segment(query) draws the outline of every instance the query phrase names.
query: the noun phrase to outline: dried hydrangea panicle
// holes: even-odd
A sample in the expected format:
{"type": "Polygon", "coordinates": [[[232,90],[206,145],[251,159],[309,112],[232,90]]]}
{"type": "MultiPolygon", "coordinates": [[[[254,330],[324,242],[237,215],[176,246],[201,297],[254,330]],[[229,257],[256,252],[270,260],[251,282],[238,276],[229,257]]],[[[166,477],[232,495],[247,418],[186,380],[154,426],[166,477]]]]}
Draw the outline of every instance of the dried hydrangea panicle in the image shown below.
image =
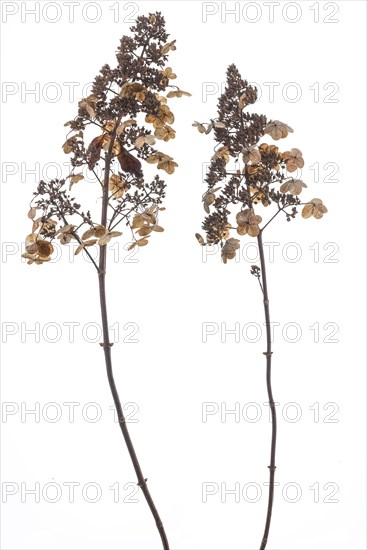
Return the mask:
{"type": "Polygon", "coordinates": [[[122,222],[130,229],[132,242],[127,248],[144,247],[149,243],[152,235],[164,231],[158,220],[159,214],[164,209],[161,205],[165,196],[166,183],[156,173],[152,179],[146,177],[146,171],[154,173],[156,169],[172,175],[179,164],[167,152],[155,147],[160,140],[163,148],[177,136],[172,125],[176,119],[169,103],[191,95],[174,84],[177,78],[176,72],[168,63],[168,54],[176,49],[176,40],[170,40],[165,28],[165,21],[160,11],[146,16],[139,16],[131,29],[131,36],[122,36],[116,55],[117,65],[113,68],[106,63],[94,79],[91,94],[79,101],[76,117],[64,124],[70,129],[62,148],[65,154],[71,155],[71,173],[63,180],[40,181],[27,214],[32,223],[32,233],[27,237],[24,257],[31,263],[41,264],[50,261],[54,249],[53,240],[63,245],[76,244],[75,254],[87,256],[97,272],[102,326],[103,348],[108,381],[115,406],[119,425],[137,477],[138,485],[144,496],[154,519],[164,550],[169,550],[169,545],[163,524],[149,490],[132,442],[114,379],[111,354],[112,341],[109,328],[106,295],[107,250],[111,240],[122,236],[120,229],[122,222]],[[83,187],[86,192],[93,186],[103,195],[99,202],[91,192],[91,207],[95,208],[96,203],[101,206],[98,221],[87,207],[83,209],[73,195],[83,187]]]}
{"type": "MultiPolygon", "coordinates": [[[[139,16],[131,29],[132,35],[122,37],[116,54],[117,64],[114,69],[105,64],[94,80],[91,94],[79,101],[77,116],[65,124],[70,131],[62,147],[65,154],[71,155],[72,172],[65,178],[69,185],[69,191],[82,180],[90,187],[90,177],[85,181],[83,170],[89,170],[104,194],[108,193],[109,222],[104,222],[106,233],[103,239],[97,238],[94,243],[90,239],[87,244],[81,235],[90,228],[97,227],[99,222],[93,220],[89,212],[81,212],[73,197],[61,185],[43,182],[37,189],[28,216],[34,215],[35,209],[41,210],[44,218],[52,218],[58,226],[57,238],[61,244],[67,244],[76,239],[81,247],[76,254],[92,245],[101,246],[116,227],[122,222],[128,226],[135,215],[154,205],[160,205],[165,197],[166,183],[157,175],[149,182],[145,179],[144,168],[152,164],[170,176],[179,165],[172,156],[155,148],[156,142],[160,140],[164,144],[176,138],[176,130],[172,127],[175,117],[168,103],[191,94],[173,84],[177,78],[176,72],[167,64],[170,51],[176,51],[176,40],[169,40],[163,16],[158,12],[147,16],[139,16]],[[107,183],[98,176],[104,173],[107,161],[109,176],[107,183]],[[59,232],[66,225],[73,225],[73,232],[59,232]],[[94,133],[87,139],[87,131],[94,133]]],[[[131,238],[135,239],[134,231],[131,238]]]]}
{"type": "MultiPolygon", "coordinates": [[[[272,514],[275,481],[275,456],[277,433],[276,411],[271,382],[272,346],[271,327],[264,246],[262,235],[265,229],[281,213],[289,223],[298,213],[297,207],[302,204],[299,196],[307,186],[302,180],[288,175],[304,167],[304,160],[301,151],[296,147],[281,153],[277,145],[260,142],[265,134],[277,141],[288,136],[293,130],[290,126],[277,120],[268,121],[264,115],[246,112],[245,107],[255,102],[257,98],[257,90],[242,79],[235,65],[230,65],[227,70],[226,88],[220,97],[218,103],[217,123],[194,122],[193,126],[202,134],[207,134],[213,129],[216,144],[206,176],[207,189],[203,196],[203,203],[206,214],[202,227],[206,234],[206,239],[198,233],[194,235],[201,246],[220,244],[222,263],[235,258],[240,245],[240,240],[231,236],[231,231],[236,231],[237,235],[256,238],[259,252],[260,267],[255,265],[251,266],[251,274],[257,278],[262,294],[266,331],[266,382],[272,424],[270,452],[268,504],[264,531],[259,550],[265,550],[267,544],[272,514]],[[258,210],[265,206],[264,214],[269,216],[264,221],[258,210]],[[271,206],[275,206],[275,213],[271,212],[271,206]]],[[[313,199],[304,205],[302,212],[302,218],[314,217],[319,219],[328,211],[320,199],[313,199]]]]}
{"type": "MultiPolygon", "coordinates": [[[[242,79],[235,65],[230,65],[227,70],[227,79],[225,91],[219,98],[217,117],[209,122],[194,122],[193,126],[202,134],[207,134],[213,129],[216,145],[206,177],[207,190],[203,196],[204,209],[207,215],[202,226],[206,233],[206,243],[211,244],[219,243],[223,247],[230,236],[230,230],[236,230],[237,234],[256,238],[277,214],[283,213],[288,222],[298,214],[297,206],[302,204],[298,196],[308,186],[302,180],[288,175],[304,167],[304,159],[301,151],[296,147],[282,153],[277,145],[262,142],[263,135],[267,135],[277,141],[286,137],[294,131],[289,125],[278,120],[267,120],[265,116],[250,112],[246,112],[245,107],[254,103],[257,98],[257,90],[242,79]],[[258,208],[275,205],[278,211],[260,227],[263,218],[258,212],[258,208]],[[230,223],[234,216],[237,222],[230,223]],[[238,214],[238,205],[241,209],[238,214]]],[[[314,205],[303,210],[308,218],[313,215],[320,216],[321,208],[314,205]]]]}

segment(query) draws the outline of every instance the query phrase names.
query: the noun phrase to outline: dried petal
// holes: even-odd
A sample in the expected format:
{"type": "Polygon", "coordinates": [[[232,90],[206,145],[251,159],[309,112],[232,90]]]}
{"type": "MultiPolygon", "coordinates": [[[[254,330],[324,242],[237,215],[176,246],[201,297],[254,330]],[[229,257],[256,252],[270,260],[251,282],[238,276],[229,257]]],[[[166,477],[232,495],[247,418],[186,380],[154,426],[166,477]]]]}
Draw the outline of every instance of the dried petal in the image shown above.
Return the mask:
{"type": "Polygon", "coordinates": [[[198,233],[196,233],[195,236],[198,241],[200,245],[205,245],[205,242],[203,237],[198,233]]]}
{"type": "Polygon", "coordinates": [[[144,239],[140,239],[136,241],[136,243],[139,247],[146,246],[148,243],[149,242],[147,238],[142,238],[144,239]]]}
{"type": "Polygon", "coordinates": [[[32,220],[35,218],[37,212],[36,208],[31,207],[29,211],[28,212],[28,218],[32,220]]]}

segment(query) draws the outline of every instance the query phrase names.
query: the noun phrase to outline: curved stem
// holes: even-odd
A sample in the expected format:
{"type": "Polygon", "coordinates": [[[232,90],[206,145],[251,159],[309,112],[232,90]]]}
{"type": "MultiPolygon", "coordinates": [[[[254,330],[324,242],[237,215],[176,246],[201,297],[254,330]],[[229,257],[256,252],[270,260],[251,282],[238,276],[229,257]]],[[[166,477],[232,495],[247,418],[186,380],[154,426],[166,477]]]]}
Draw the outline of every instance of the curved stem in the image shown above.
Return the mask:
{"type": "Polygon", "coordinates": [[[266,268],[263,243],[261,230],[257,238],[259,250],[261,269],[261,273],[265,319],[266,330],[267,348],[264,354],[266,357],[266,383],[272,422],[271,450],[270,455],[270,467],[269,465],[270,476],[268,502],[266,521],[263,537],[261,543],[260,550],[265,550],[267,543],[271,520],[274,495],[275,459],[277,430],[276,411],[272,392],[271,375],[271,360],[272,356],[271,341],[271,333],[270,318],[269,301],[267,285],[266,268]]]}
{"type": "MultiPolygon", "coordinates": [[[[105,281],[106,275],[107,246],[105,245],[100,247],[99,270],[98,268],[99,287],[100,303],[102,323],[103,341],[102,345],[104,352],[108,380],[118,417],[118,421],[132,462],[138,479],[138,484],[142,491],[154,518],[159,532],[164,550],[169,550],[169,543],[161,520],[147,486],[147,480],[143,474],[129,433],[114,378],[112,365],[111,352],[111,344],[109,336],[108,320],[105,281]]],[[[111,161],[111,151],[109,150],[106,157],[102,207],[101,225],[106,227],[107,223],[108,195],[108,188],[109,172],[111,161]]],[[[113,135],[110,148],[112,151],[112,146],[114,139],[113,135]]]]}

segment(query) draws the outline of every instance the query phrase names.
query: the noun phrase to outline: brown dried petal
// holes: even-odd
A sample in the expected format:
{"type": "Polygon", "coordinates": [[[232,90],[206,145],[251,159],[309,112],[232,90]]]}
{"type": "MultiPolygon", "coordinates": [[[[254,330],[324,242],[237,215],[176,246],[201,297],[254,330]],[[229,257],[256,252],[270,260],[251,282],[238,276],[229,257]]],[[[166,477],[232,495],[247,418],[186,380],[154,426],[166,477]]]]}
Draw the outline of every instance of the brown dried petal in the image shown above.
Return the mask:
{"type": "Polygon", "coordinates": [[[98,242],[99,246],[103,246],[107,244],[111,239],[112,238],[110,234],[108,232],[107,234],[101,237],[98,242]]]}
{"type": "Polygon", "coordinates": [[[107,233],[107,229],[102,225],[99,225],[95,227],[93,232],[93,236],[98,237],[96,238],[100,238],[102,237],[107,233]]]}
{"type": "Polygon", "coordinates": [[[37,212],[38,211],[34,208],[32,206],[28,212],[28,218],[32,220],[35,218],[37,212]]]}
{"type": "Polygon", "coordinates": [[[203,237],[198,233],[196,233],[195,236],[200,245],[205,245],[205,242],[203,237]]]}
{"type": "Polygon", "coordinates": [[[137,232],[141,237],[145,237],[148,236],[152,232],[152,228],[146,225],[137,230],[137,232]]]}
{"type": "Polygon", "coordinates": [[[73,254],[77,255],[82,251],[85,245],[84,243],[80,243],[76,250],[75,249],[75,253],[73,254]]]}
{"type": "Polygon", "coordinates": [[[206,129],[204,125],[203,124],[196,121],[193,122],[192,126],[197,128],[200,134],[201,133],[206,133],[206,129]]]}
{"type": "Polygon", "coordinates": [[[93,239],[86,241],[83,243],[85,247],[88,247],[92,246],[97,243],[97,239],[93,239]]]}
{"type": "Polygon", "coordinates": [[[91,229],[86,230],[83,234],[81,238],[82,238],[82,240],[88,239],[94,235],[94,228],[89,228],[91,229]]]}
{"type": "Polygon", "coordinates": [[[304,207],[302,211],[302,217],[305,219],[310,218],[313,214],[314,205],[311,203],[307,203],[304,207]]]}
{"type": "Polygon", "coordinates": [[[251,210],[249,209],[245,209],[244,211],[240,211],[236,216],[236,220],[238,225],[242,226],[248,223],[251,214],[251,210]]]}
{"type": "Polygon", "coordinates": [[[255,237],[260,234],[260,230],[258,226],[259,225],[253,224],[249,224],[247,228],[247,232],[250,236],[255,237]]]}
{"type": "Polygon", "coordinates": [[[88,148],[87,153],[89,156],[88,168],[93,171],[93,169],[100,158],[102,146],[104,138],[104,137],[103,133],[101,136],[97,136],[97,137],[93,139],[88,148]]]}
{"type": "Polygon", "coordinates": [[[139,247],[146,246],[148,243],[149,242],[147,238],[142,238],[144,239],[139,239],[136,243],[139,247]]]}

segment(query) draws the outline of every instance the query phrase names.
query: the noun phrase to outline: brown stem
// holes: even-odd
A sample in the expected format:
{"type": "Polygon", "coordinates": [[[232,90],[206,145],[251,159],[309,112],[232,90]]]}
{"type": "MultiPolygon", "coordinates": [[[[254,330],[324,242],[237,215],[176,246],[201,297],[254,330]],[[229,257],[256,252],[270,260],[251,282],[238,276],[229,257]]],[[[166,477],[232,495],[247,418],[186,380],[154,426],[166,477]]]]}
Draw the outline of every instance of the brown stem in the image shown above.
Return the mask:
{"type": "MultiPolygon", "coordinates": [[[[103,338],[103,347],[109,384],[118,416],[118,421],[134,468],[138,479],[138,484],[142,491],[154,518],[159,532],[164,550],[169,550],[169,543],[161,520],[147,486],[147,480],[144,476],[141,469],[127,426],[114,378],[111,357],[111,344],[109,336],[108,320],[105,282],[106,272],[107,249],[106,245],[100,247],[99,270],[98,269],[100,303],[101,311],[103,338]]],[[[108,191],[108,184],[111,160],[112,156],[112,146],[115,138],[115,134],[113,134],[108,152],[106,156],[102,208],[101,225],[107,227],[108,191]]]]}
{"type": "Polygon", "coordinates": [[[271,520],[274,495],[275,460],[276,442],[277,433],[276,412],[272,391],[271,378],[271,360],[272,356],[271,343],[271,331],[270,318],[269,301],[266,274],[266,268],[263,243],[261,230],[257,239],[259,249],[263,295],[266,331],[267,347],[265,354],[266,358],[266,383],[272,422],[271,450],[270,455],[270,467],[269,465],[270,477],[267,514],[265,527],[263,537],[261,543],[260,550],[264,550],[267,544],[271,520]]]}

